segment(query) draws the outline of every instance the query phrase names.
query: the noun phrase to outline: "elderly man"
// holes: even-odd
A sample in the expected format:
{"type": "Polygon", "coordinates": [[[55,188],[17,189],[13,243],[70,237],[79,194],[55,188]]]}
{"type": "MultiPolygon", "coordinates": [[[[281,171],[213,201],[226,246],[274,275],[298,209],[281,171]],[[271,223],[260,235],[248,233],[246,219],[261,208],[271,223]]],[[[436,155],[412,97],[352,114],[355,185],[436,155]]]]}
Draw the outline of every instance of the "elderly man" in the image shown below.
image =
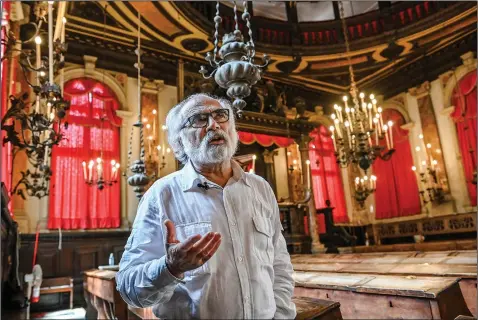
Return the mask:
{"type": "Polygon", "coordinates": [[[231,103],[202,94],[191,96],[172,109],[167,116],[168,140],[178,160],[185,164],[184,168],[159,180],[146,192],[140,203],[132,232],[127,242],[117,275],[117,288],[126,302],[136,307],[153,307],[154,314],[161,318],[252,319],[293,318],[297,315],[292,299],[294,284],[291,276],[293,271],[280,223],[278,206],[271,188],[265,180],[253,174],[246,173],[232,159],[239,143],[231,103]]]}

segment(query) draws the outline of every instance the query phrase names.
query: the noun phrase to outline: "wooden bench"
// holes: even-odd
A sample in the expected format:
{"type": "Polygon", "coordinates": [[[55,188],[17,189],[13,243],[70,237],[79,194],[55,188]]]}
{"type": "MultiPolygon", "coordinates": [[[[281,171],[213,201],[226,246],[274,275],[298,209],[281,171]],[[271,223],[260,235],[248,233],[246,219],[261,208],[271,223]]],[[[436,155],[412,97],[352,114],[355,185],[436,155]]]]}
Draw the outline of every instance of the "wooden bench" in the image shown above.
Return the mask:
{"type": "Polygon", "coordinates": [[[383,245],[361,246],[338,248],[346,250],[344,249],[350,250],[354,253],[383,252],[390,252],[413,251],[424,251],[457,250],[477,250],[477,239],[472,240],[461,240],[439,241],[416,243],[407,243],[397,244],[383,245]]]}
{"type": "Polygon", "coordinates": [[[73,284],[73,279],[69,277],[62,277],[58,278],[51,278],[43,279],[40,289],[40,295],[46,294],[61,293],[65,293],[65,292],[69,293],[70,302],[69,303],[70,309],[74,308],[73,307],[73,299],[74,295],[73,284]]]}
{"type": "Polygon", "coordinates": [[[388,275],[366,274],[326,273],[296,271],[294,275],[295,285],[294,295],[336,301],[341,304],[341,312],[345,320],[346,319],[453,319],[459,315],[472,315],[467,307],[458,283],[459,278],[443,277],[393,276],[388,275]]]}
{"type": "MultiPolygon", "coordinates": [[[[158,319],[153,313],[151,308],[134,308],[127,305],[121,297],[116,289],[116,284],[115,277],[116,271],[108,270],[99,270],[95,269],[84,272],[84,284],[85,298],[88,306],[86,319],[132,319],[136,318],[143,319],[158,319]]],[[[341,320],[340,303],[328,300],[303,297],[294,297],[293,300],[297,308],[297,319],[341,320]]]]}

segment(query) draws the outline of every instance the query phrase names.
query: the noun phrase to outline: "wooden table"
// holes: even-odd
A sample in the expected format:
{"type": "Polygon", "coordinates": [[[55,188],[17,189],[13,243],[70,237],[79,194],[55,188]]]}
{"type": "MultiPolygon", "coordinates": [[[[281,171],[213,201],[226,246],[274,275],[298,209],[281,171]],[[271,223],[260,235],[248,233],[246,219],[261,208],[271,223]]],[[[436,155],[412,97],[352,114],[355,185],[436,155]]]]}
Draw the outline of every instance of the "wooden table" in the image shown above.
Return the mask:
{"type": "Polygon", "coordinates": [[[295,285],[294,295],[337,301],[341,303],[341,311],[344,319],[453,319],[459,315],[472,315],[467,307],[458,283],[459,278],[441,277],[397,276],[370,274],[360,274],[305,272],[296,271],[294,275],[295,285]]]}
{"type": "MultiPolygon", "coordinates": [[[[95,269],[84,272],[84,292],[86,301],[88,305],[86,319],[117,319],[119,320],[135,318],[144,319],[158,319],[153,313],[151,308],[134,308],[127,305],[116,290],[115,271],[107,270],[99,270],[95,269]]],[[[340,303],[328,300],[303,297],[294,297],[293,300],[297,308],[297,319],[305,320],[306,319],[329,320],[341,320],[340,303]]]]}
{"type": "Polygon", "coordinates": [[[477,286],[476,251],[472,250],[464,251],[422,252],[375,253],[355,254],[341,254],[293,255],[291,258],[295,271],[332,272],[351,274],[375,274],[407,276],[460,277],[459,285],[466,303],[473,315],[477,316],[477,286]]]}

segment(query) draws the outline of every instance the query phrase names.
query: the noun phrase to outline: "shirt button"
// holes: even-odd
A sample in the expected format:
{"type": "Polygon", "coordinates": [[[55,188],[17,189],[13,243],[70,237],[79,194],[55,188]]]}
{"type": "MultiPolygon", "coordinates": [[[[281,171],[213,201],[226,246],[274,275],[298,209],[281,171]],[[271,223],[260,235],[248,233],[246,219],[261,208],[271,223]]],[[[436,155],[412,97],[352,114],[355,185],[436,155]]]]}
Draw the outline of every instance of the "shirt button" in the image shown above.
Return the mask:
{"type": "Polygon", "coordinates": [[[243,262],[244,259],[243,256],[239,256],[238,260],[241,262],[243,262]]]}
{"type": "Polygon", "coordinates": [[[244,297],[244,302],[247,304],[249,301],[249,297],[247,296],[244,297]]]}
{"type": "Polygon", "coordinates": [[[236,226],[237,225],[235,221],[232,221],[231,224],[232,226],[236,226]]]}

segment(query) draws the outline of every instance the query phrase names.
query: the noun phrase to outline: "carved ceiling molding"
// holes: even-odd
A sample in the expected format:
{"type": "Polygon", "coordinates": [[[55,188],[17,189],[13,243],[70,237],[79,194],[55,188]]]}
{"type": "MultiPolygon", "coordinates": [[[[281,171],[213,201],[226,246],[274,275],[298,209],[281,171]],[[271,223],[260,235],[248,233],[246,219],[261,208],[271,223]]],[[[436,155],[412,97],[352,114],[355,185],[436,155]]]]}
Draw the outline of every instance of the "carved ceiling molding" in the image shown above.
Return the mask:
{"type": "Polygon", "coordinates": [[[419,86],[411,88],[408,91],[410,94],[418,99],[420,99],[424,97],[429,95],[431,86],[429,81],[426,81],[419,86]]]}

